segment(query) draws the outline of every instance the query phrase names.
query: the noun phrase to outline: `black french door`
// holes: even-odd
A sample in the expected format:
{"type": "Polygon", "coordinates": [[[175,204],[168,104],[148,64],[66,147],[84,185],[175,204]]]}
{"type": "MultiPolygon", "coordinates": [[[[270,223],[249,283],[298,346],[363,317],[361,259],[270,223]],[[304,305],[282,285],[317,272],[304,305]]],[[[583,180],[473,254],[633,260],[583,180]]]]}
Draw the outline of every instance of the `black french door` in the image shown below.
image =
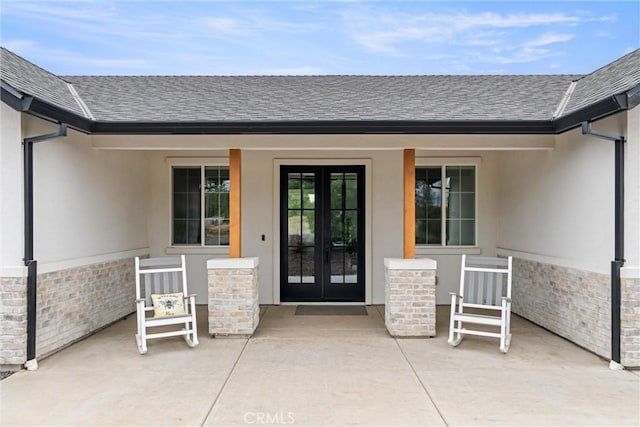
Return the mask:
{"type": "Polygon", "coordinates": [[[281,301],[329,301],[364,302],[365,295],[364,240],[364,166],[280,166],[280,214],[281,218],[280,255],[280,272],[281,301]]]}

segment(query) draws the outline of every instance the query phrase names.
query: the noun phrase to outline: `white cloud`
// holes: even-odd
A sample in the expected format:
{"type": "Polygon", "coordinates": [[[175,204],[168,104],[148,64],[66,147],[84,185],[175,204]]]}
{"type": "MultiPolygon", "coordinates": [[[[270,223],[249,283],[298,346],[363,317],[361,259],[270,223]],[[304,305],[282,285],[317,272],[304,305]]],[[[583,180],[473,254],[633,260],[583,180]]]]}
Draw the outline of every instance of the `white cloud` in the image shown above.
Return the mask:
{"type": "Polygon", "coordinates": [[[238,20],[230,18],[205,18],[203,21],[206,26],[217,33],[213,35],[219,35],[223,36],[230,35],[234,36],[241,35],[248,35],[249,33],[247,27],[242,25],[238,20]]]}
{"type": "Polygon", "coordinates": [[[558,43],[570,41],[574,38],[574,34],[564,33],[548,32],[543,34],[536,39],[525,42],[524,45],[526,47],[538,47],[558,43]]]}
{"type": "MultiPolygon", "coordinates": [[[[353,40],[366,49],[371,51],[396,55],[402,55],[403,51],[401,47],[402,43],[418,43],[429,47],[450,45],[461,46],[497,47],[508,48],[518,42],[514,37],[515,32],[523,28],[533,29],[560,25],[564,27],[587,21],[582,16],[563,13],[500,14],[492,12],[476,13],[457,12],[447,13],[429,13],[414,15],[403,13],[389,14],[383,10],[368,9],[356,11],[350,11],[341,15],[351,29],[350,33],[353,40]]],[[[536,39],[529,41],[526,47],[536,47],[572,40],[575,35],[553,31],[548,31],[536,39]]]]}

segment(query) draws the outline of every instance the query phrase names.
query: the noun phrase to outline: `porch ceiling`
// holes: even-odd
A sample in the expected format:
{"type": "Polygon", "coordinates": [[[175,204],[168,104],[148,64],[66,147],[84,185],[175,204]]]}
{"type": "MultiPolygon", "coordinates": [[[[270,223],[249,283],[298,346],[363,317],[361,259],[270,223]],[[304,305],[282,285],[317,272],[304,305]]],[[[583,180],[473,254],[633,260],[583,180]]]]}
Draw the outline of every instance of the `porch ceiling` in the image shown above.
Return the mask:
{"type": "Polygon", "coordinates": [[[552,150],[555,146],[555,135],[319,135],[315,135],[125,135],[90,135],[92,146],[97,149],[134,150],[226,150],[232,148],[240,148],[244,150],[326,150],[337,151],[344,150],[397,150],[410,147],[420,150],[475,151],[520,150],[552,150]]]}

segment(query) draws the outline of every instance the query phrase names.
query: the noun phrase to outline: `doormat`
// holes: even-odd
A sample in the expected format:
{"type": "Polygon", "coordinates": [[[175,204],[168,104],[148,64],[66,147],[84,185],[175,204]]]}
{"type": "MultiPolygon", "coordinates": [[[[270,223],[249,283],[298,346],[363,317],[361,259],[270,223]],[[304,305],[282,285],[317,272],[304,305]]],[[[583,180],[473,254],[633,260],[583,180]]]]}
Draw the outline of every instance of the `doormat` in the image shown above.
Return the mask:
{"type": "Polygon", "coordinates": [[[359,315],[368,315],[366,307],[362,305],[355,306],[329,305],[298,305],[295,312],[295,315],[340,315],[344,316],[359,315]]]}

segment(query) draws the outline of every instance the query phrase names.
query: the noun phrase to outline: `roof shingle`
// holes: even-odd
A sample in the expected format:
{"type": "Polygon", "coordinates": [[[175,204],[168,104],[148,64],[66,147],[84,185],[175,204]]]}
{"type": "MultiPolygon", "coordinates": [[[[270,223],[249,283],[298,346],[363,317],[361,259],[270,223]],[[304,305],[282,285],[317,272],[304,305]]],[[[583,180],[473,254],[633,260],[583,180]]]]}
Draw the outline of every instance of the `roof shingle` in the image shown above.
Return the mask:
{"type": "Polygon", "coordinates": [[[26,94],[34,96],[59,107],[65,109],[83,117],[86,117],[82,109],[70,90],[69,86],[65,80],[29,62],[10,51],[0,46],[0,75],[1,79],[16,89],[26,94]]]}
{"type": "Polygon", "coordinates": [[[72,83],[97,120],[110,121],[278,121],[333,120],[549,120],[570,83],[576,76],[561,75],[525,76],[286,76],[218,77],[191,76],[179,77],[113,77],[68,76],[63,78],[72,83]]]}

